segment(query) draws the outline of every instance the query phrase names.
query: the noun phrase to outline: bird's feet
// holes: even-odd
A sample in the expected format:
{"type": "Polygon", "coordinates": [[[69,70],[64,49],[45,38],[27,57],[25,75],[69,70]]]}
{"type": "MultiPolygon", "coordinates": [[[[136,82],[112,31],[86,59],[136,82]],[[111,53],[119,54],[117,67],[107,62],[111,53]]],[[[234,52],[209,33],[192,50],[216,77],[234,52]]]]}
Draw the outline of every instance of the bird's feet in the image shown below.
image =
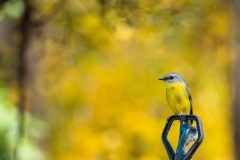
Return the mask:
{"type": "Polygon", "coordinates": [[[186,116],[185,118],[186,114],[187,113],[181,113],[178,115],[181,121],[181,123],[187,122],[186,121],[186,116]]]}
{"type": "Polygon", "coordinates": [[[186,113],[181,113],[179,114],[178,115],[181,120],[181,117],[186,115],[186,113]]]}

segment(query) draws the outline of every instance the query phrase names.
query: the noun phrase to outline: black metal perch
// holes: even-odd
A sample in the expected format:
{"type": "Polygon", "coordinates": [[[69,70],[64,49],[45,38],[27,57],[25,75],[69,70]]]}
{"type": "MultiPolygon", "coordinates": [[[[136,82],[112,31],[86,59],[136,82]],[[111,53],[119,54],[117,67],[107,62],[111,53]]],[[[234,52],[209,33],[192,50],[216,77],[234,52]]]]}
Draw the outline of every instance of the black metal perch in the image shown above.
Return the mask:
{"type": "Polygon", "coordinates": [[[168,154],[170,160],[190,160],[193,155],[196,151],[202,142],[204,137],[204,136],[201,119],[197,116],[193,115],[180,115],[182,116],[177,115],[173,115],[168,118],[162,134],[162,140],[168,154]],[[180,122],[180,131],[179,140],[177,148],[176,153],[174,151],[172,147],[167,138],[170,129],[172,124],[175,120],[179,120],[180,122]],[[192,120],[196,122],[196,127],[195,127],[188,125],[188,122],[192,120]],[[191,141],[195,141],[194,143],[188,151],[186,153],[186,149],[190,142],[193,142],[191,141]],[[198,139],[195,139],[197,135],[198,139]]]}

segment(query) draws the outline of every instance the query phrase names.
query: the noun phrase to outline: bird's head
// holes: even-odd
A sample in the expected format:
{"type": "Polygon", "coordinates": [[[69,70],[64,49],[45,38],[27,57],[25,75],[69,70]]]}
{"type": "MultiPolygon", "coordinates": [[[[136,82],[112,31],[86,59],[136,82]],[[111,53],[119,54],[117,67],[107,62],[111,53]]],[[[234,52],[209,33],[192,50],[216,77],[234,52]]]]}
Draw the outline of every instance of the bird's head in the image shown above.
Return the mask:
{"type": "Polygon", "coordinates": [[[173,73],[169,73],[167,74],[163,77],[158,79],[159,80],[163,80],[166,84],[178,82],[182,83],[186,83],[185,82],[183,78],[180,74],[172,72],[173,73]]]}

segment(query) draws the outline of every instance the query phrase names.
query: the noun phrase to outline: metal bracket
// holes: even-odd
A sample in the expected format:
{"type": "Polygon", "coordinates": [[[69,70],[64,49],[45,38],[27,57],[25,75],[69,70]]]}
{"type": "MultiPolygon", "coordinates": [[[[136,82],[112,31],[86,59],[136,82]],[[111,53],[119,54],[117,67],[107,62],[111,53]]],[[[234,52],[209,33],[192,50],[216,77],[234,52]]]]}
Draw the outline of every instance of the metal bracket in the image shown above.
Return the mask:
{"type": "Polygon", "coordinates": [[[197,116],[193,115],[180,115],[182,116],[177,115],[173,115],[168,118],[162,134],[162,140],[168,154],[170,160],[190,160],[193,155],[196,151],[202,142],[204,137],[204,136],[201,119],[197,116]],[[176,120],[177,120],[181,122],[180,127],[180,133],[177,152],[176,155],[172,147],[167,138],[167,136],[171,127],[172,123],[176,120]],[[179,153],[179,148],[183,147],[184,143],[183,140],[186,141],[189,137],[190,132],[195,132],[197,129],[198,137],[197,139],[188,151],[187,153],[179,153]],[[186,123],[191,120],[192,120],[196,122],[197,128],[191,126],[187,126],[186,128],[186,123]]]}

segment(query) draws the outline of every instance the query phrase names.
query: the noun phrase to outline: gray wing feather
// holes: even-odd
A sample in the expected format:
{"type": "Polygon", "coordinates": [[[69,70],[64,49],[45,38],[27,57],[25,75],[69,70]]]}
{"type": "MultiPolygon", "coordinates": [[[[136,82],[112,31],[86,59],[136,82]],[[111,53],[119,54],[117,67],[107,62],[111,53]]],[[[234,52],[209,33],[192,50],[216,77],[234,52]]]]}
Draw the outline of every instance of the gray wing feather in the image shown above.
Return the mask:
{"type": "Polygon", "coordinates": [[[189,87],[187,85],[186,88],[188,96],[190,103],[190,115],[194,114],[193,113],[192,100],[192,99],[189,87]]]}

